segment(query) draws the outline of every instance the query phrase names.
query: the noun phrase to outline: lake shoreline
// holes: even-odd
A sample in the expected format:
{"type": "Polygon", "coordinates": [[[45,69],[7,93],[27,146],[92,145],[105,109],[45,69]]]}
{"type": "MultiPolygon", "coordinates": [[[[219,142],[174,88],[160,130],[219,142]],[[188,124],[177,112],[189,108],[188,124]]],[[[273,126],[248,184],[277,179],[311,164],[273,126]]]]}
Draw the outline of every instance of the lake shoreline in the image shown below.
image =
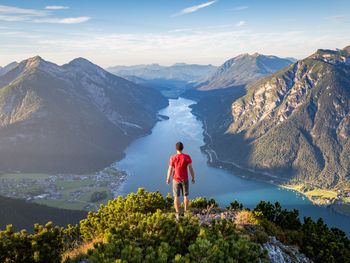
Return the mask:
{"type": "Polygon", "coordinates": [[[203,123],[190,110],[195,101],[183,98],[175,100],[170,100],[170,105],[158,113],[169,117],[169,119],[158,123],[152,130],[152,134],[137,140],[126,149],[126,157],[115,164],[117,168],[127,172],[126,180],[118,190],[123,197],[132,192],[136,192],[141,187],[148,191],[158,191],[165,196],[171,192],[171,187],[165,183],[166,173],[170,156],[176,152],[174,146],[177,141],[182,141],[185,146],[185,152],[191,155],[197,176],[196,184],[191,185],[190,192],[191,198],[199,197],[214,198],[221,207],[226,207],[235,199],[248,208],[253,208],[262,200],[268,201],[272,203],[278,202],[287,209],[296,209],[300,211],[300,218],[310,217],[316,220],[321,217],[331,227],[337,227],[345,231],[350,236],[350,230],[347,217],[343,216],[328,209],[314,205],[308,200],[299,194],[281,187],[277,183],[277,178],[259,175],[251,172],[249,176],[244,168],[232,174],[232,164],[222,165],[213,161],[215,153],[211,152],[205,153],[203,146],[209,139],[204,139],[203,123]],[[207,162],[212,157],[212,163],[207,162]],[[274,180],[274,184],[268,180],[274,180]]]}
{"type": "Polygon", "coordinates": [[[291,190],[302,195],[302,196],[306,198],[314,205],[327,208],[331,208],[335,213],[348,217],[350,217],[350,212],[343,212],[336,209],[334,205],[341,205],[350,206],[350,204],[337,202],[337,203],[323,204],[312,199],[312,196],[307,195],[305,192],[301,191],[296,188],[289,185],[287,180],[283,180],[272,174],[264,172],[257,171],[253,169],[244,167],[236,163],[222,160],[219,159],[216,152],[211,148],[210,143],[205,142],[206,141],[212,141],[212,139],[208,132],[206,123],[203,117],[199,114],[195,112],[191,108],[191,113],[202,123],[203,133],[204,139],[204,144],[201,148],[201,150],[207,157],[207,163],[211,166],[220,169],[225,169],[231,173],[235,172],[234,175],[242,178],[247,179],[258,181],[270,184],[289,190],[291,190]],[[241,174],[244,173],[245,175],[241,174]]]}

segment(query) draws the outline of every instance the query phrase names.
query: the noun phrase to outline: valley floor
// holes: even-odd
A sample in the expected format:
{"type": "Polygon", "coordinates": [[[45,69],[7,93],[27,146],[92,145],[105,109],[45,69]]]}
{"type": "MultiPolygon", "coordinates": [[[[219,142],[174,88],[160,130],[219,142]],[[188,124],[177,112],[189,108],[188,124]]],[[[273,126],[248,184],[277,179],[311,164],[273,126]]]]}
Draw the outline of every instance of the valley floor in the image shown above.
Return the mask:
{"type": "Polygon", "coordinates": [[[307,184],[284,184],[286,185],[281,185],[282,187],[296,191],[302,194],[315,204],[318,205],[328,205],[335,211],[342,214],[350,217],[350,191],[333,190],[323,189],[308,186],[307,184]]]}
{"type": "Polygon", "coordinates": [[[28,174],[24,173],[0,174],[0,195],[7,197],[25,200],[31,202],[59,208],[75,210],[87,210],[85,211],[97,210],[102,203],[106,203],[111,199],[117,196],[119,188],[126,176],[126,173],[115,168],[109,167],[95,174],[75,175],[77,174],[28,174]]]}

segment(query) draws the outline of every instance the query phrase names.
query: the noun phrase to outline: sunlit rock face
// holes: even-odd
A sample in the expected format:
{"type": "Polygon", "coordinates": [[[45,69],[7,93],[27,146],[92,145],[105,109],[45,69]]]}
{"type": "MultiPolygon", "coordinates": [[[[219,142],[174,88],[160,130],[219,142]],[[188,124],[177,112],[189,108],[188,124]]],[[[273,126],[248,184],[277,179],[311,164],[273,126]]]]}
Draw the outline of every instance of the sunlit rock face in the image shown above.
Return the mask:
{"type": "Polygon", "coordinates": [[[215,119],[215,123],[207,122],[208,129],[211,133],[211,148],[216,151],[219,159],[233,162],[240,166],[276,176],[276,180],[286,182],[307,182],[320,187],[348,187],[350,175],[350,160],[349,155],[350,149],[349,132],[350,114],[349,110],[350,102],[350,58],[349,47],[342,50],[319,50],[310,56],[287,67],[268,77],[263,78],[248,86],[246,94],[238,99],[231,101],[230,115],[224,110],[215,119]]]}
{"type": "Polygon", "coordinates": [[[312,263],[313,261],[308,258],[303,254],[299,252],[299,251],[295,246],[291,246],[285,245],[280,242],[274,237],[272,237],[270,241],[263,244],[263,248],[267,250],[268,252],[268,257],[271,263],[312,263]]]}

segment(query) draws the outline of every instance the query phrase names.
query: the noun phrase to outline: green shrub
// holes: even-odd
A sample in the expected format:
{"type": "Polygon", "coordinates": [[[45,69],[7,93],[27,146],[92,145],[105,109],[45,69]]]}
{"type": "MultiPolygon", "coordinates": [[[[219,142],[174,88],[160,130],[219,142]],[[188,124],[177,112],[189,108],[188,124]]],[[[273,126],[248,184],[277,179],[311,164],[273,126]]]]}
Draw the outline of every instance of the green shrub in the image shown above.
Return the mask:
{"type": "Polygon", "coordinates": [[[243,208],[243,204],[238,202],[239,201],[235,200],[233,202],[232,201],[228,207],[226,207],[226,209],[233,210],[242,210],[243,208]]]}
{"type": "Polygon", "coordinates": [[[315,222],[310,218],[304,218],[304,223],[302,227],[303,235],[301,246],[301,251],[313,259],[316,263],[320,262],[327,262],[331,263],[342,262],[350,262],[350,242],[343,231],[335,228],[329,229],[322,219],[320,219],[315,222]]]}
{"type": "MultiPolygon", "coordinates": [[[[245,210],[238,212],[237,216],[242,225],[251,225],[249,230],[237,227],[234,222],[224,220],[214,221],[209,225],[200,225],[199,219],[194,215],[187,215],[176,222],[174,213],[170,212],[173,202],[171,196],[163,197],[159,192],[151,193],[140,188],[136,194],[130,194],[124,198],[120,197],[103,206],[96,212],[90,212],[87,218],[81,221],[79,226],[70,226],[66,228],[54,227],[49,222],[46,226],[34,225],[34,234],[28,234],[25,230],[14,233],[10,224],[4,231],[0,231],[0,262],[12,263],[23,262],[60,262],[64,252],[76,249],[83,248],[84,244],[91,244],[82,252],[66,262],[79,262],[84,259],[88,259],[89,263],[98,262],[265,262],[267,258],[266,254],[257,243],[264,243],[272,236],[276,236],[281,242],[299,246],[302,252],[317,263],[322,262],[350,262],[350,242],[345,233],[335,228],[329,229],[320,218],[317,223],[306,217],[301,225],[297,211],[290,211],[283,209],[278,203],[260,202],[252,212],[245,210]]],[[[214,200],[207,201],[204,197],[193,200],[192,207],[201,208],[218,205],[214,200]]],[[[242,207],[233,201],[232,209],[242,207]]]]}
{"type": "Polygon", "coordinates": [[[14,263],[21,262],[31,263],[32,262],[60,262],[61,254],[65,247],[65,240],[63,228],[53,227],[51,221],[44,226],[36,224],[34,227],[34,234],[29,234],[24,230],[15,234],[12,230],[12,225],[8,225],[4,231],[0,231],[0,262],[14,263]]]}
{"type": "Polygon", "coordinates": [[[190,200],[189,205],[192,209],[193,208],[205,209],[212,206],[213,207],[218,207],[218,205],[214,199],[207,200],[205,197],[197,197],[197,198],[190,200]]]}
{"type": "Polygon", "coordinates": [[[274,204],[265,201],[261,201],[254,209],[253,212],[256,216],[258,218],[263,218],[278,225],[279,226],[283,227],[285,229],[296,230],[300,229],[301,225],[301,223],[299,217],[299,212],[293,208],[292,212],[282,208],[278,201],[274,204]]]}

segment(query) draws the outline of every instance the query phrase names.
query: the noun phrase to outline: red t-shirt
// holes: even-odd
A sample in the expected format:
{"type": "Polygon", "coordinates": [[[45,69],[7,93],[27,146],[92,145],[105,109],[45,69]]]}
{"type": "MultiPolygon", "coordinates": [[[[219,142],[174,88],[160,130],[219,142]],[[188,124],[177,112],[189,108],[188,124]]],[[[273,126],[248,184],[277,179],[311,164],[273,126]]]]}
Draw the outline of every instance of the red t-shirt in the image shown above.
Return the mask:
{"type": "Polygon", "coordinates": [[[173,179],[178,182],[182,182],[183,181],[188,180],[188,165],[192,163],[191,157],[189,155],[181,153],[182,154],[178,154],[174,155],[170,158],[169,165],[170,166],[174,168],[174,174],[173,179]]]}

